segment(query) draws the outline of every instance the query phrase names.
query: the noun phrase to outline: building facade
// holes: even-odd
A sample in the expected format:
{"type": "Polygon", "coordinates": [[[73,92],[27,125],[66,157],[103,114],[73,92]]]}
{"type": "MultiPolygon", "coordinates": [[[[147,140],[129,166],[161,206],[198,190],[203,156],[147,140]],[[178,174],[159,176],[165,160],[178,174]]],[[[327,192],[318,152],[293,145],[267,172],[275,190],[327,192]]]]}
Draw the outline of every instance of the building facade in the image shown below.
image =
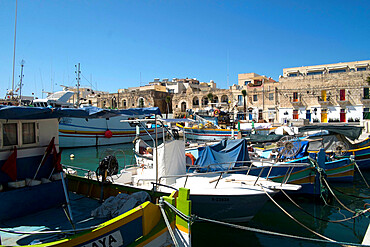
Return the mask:
{"type": "Polygon", "coordinates": [[[283,76],[279,78],[278,97],[277,104],[279,108],[279,121],[282,123],[292,120],[305,119],[309,122],[320,122],[324,123],[331,122],[359,122],[368,117],[370,106],[369,89],[370,85],[367,81],[370,74],[370,60],[362,61],[321,65],[315,66],[308,66],[283,69],[283,76]]]}

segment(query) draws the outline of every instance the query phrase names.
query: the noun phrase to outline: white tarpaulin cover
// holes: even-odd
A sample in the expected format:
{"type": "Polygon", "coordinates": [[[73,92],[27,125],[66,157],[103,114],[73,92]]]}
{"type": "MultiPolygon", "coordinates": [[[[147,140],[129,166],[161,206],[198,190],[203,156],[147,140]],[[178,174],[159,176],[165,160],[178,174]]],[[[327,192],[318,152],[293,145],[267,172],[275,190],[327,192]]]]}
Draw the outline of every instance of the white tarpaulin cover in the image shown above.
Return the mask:
{"type": "Polygon", "coordinates": [[[130,210],[146,201],[150,200],[150,197],[148,193],[144,191],[140,191],[130,195],[123,193],[121,193],[116,196],[112,196],[106,199],[103,204],[91,212],[91,216],[99,218],[113,218],[130,210]]]}
{"type": "MultiPolygon", "coordinates": [[[[183,140],[174,140],[169,142],[163,143],[158,147],[158,178],[169,175],[183,175],[186,173],[185,152],[185,144],[183,140]]],[[[166,178],[158,182],[169,185],[175,183],[176,178],[166,178]]],[[[153,153],[153,166],[156,170],[156,153],[154,148],[153,153]]]]}

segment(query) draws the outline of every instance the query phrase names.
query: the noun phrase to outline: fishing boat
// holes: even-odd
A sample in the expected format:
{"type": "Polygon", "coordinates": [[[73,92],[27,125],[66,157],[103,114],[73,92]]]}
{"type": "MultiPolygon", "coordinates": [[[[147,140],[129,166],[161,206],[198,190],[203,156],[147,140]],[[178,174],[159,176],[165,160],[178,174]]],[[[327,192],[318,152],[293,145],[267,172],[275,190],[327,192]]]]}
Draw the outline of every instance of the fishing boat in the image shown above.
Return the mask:
{"type": "Polygon", "coordinates": [[[243,137],[254,133],[264,135],[268,135],[271,129],[271,126],[263,125],[256,125],[253,129],[252,127],[238,130],[233,128],[229,129],[216,128],[216,127],[210,124],[198,124],[200,125],[195,125],[191,127],[178,126],[183,130],[185,135],[187,139],[191,140],[200,141],[218,141],[226,139],[237,139],[239,131],[243,137]]]}
{"type": "MultiPolygon", "coordinates": [[[[120,202],[124,197],[116,187],[104,186],[105,193],[95,197],[92,190],[81,190],[82,187],[75,186],[74,180],[68,181],[70,176],[66,176],[60,163],[58,128],[58,117],[89,117],[89,113],[81,109],[59,109],[5,106],[0,108],[0,127],[2,135],[0,150],[0,181],[1,187],[0,196],[2,203],[0,211],[0,239],[2,245],[11,246],[19,245],[52,246],[99,246],[103,244],[111,246],[126,246],[130,245],[149,246],[157,246],[176,242],[180,246],[186,246],[190,245],[189,236],[189,223],[176,217],[173,207],[182,205],[184,215],[190,215],[189,190],[181,189],[175,193],[169,193],[168,197],[164,197],[161,206],[147,201],[135,207],[141,194],[135,193],[126,203],[130,201],[134,208],[126,209],[114,217],[106,218],[91,217],[92,210],[103,207],[98,199],[105,200],[105,203],[114,199],[108,197],[120,195],[120,202]],[[170,236],[176,236],[173,240],[170,236]]],[[[87,180],[78,184],[92,188],[95,181],[87,180]]]]}
{"type": "Polygon", "coordinates": [[[197,215],[204,217],[232,222],[241,222],[250,220],[264,204],[268,199],[264,191],[261,186],[265,188],[268,193],[272,195],[276,194],[280,189],[293,190],[298,190],[301,186],[276,183],[258,176],[254,176],[243,174],[236,174],[232,172],[187,173],[185,161],[185,142],[182,140],[165,140],[161,145],[152,147],[151,153],[152,160],[146,164],[142,163],[137,163],[132,167],[123,169],[117,176],[110,176],[113,183],[135,188],[148,189],[155,187],[157,191],[168,193],[169,188],[175,188],[183,187],[191,189],[190,199],[193,201],[193,212],[197,215]]]}
{"type": "Polygon", "coordinates": [[[360,136],[364,127],[349,125],[311,125],[309,126],[304,126],[299,128],[299,132],[306,133],[312,131],[316,131],[317,133],[313,135],[307,135],[306,138],[310,143],[309,147],[308,152],[314,154],[318,152],[320,148],[323,148],[330,157],[338,159],[354,157],[357,166],[361,169],[370,169],[370,151],[369,140],[367,139],[360,142],[355,142],[360,136]]]}
{"type": "MultiPolygon", "coordinates": [[[[99,115],[102,117],[94,118],[64,117],[60,119],[59,126],[60,147],[65,148],[71,148],[95,146],[111,145],[116,144],[131,143],[136,136],[139,135],[146,140],[150,140],[147,133],[155,134],[155,124],[148,122],[146,126],[141,126],[139,130],[136,129],[136,125],[131,123],[122,123],[119,121],[136,118],[145,118],[156,114],[161,115],[160,111],[158,107],[146,108],[135,108],[118,110],[102,109],[90,106],[85,106],[84,109],[92,114],[99,115]]],[[[75,93],[71,91],[59,91],[49,95],[46,99],[37,99],[33,101],[33,105],[37,107],[68,108],[73,108],[73,104],[68,102],[71,96],[75,93]]],[[[158,128],[158,135],[162,135],[162,129],[158,128]]]]}

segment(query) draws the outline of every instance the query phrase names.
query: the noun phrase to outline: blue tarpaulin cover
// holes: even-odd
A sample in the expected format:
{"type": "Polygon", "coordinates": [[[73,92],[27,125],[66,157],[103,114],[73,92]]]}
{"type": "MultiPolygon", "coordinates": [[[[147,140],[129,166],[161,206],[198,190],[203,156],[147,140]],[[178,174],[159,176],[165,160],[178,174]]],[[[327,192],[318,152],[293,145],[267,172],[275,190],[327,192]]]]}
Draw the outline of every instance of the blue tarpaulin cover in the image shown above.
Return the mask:
{"type": "MultiPolygon", "coordinates": [[[[308,154],[307,149],[308,149],[309,143],[308,141],[295,141],[291,143],[293,143],[294,147],[292,150],[293,151],[299,149],[297,153],[293,155],[289,156],[289,152],[287,152],[287,153],[289,157],[284,156],[284,151],[283,154],[280,158],[283,159],[289,158],[290,159],[295,159],[304,157],[309,155],[308,154]]],[[[282,146],[279,150],[279,152],[282,151],[283,147],[282,146]]]]}
{"type": "Polygon", "coordinates": [[[88,118],[107,118],[116,116],[121,115],[149,115],[153,114],[162,115],[158,107],[144,108],[135,108],[118,110],[110,109],[103,109],[96,107],[70,108],[58,108],[38,107],[16,106],[0,106],[0,119],[34,119],[57,118],[65,117],[88,118]]]}
{"type": "Polygon", "coordinates": [[[247,144],[247,140],[243,139],[239,140],[223,140],[216,144],[209,146],[198,148],[199,156],[195,163],[195,166],[205,167],[199,170],[202,172],[207,171],[219,171],[226,170],[229,168],[241,166],[244,164],[242,163],[237,163],[237,161],[250,161],[247,144]],[[210,164],[216,164],[218,165],[213,165],[208,168],[210,164]]]}

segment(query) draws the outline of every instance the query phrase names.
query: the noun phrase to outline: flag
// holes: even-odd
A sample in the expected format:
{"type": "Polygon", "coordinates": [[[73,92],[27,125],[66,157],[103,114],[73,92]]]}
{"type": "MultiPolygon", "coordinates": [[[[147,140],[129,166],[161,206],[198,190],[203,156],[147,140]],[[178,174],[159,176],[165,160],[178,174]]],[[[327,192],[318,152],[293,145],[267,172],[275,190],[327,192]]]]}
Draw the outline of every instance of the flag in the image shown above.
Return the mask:
{"type": "Polygon", "coordinates": [[[17,156],[17,148],[15,145],[13,153],[10,155],[1,168],[1,170],[7,174],[13,181],[16,181],[17,177],[17,168],[16,164],[17,156]]]}
{"type": "Polygon", "coordinates": [[[43,166],[45,163],[48,157],[51,153],[53,149],[54,143],[54,141],[55,137],[53,137],[50,142],[46,150],[45,151],[44,155],[41,161],[40,166],[43,166]]]}
{"type": "Polygon", "coordinates": [[[53,149],[53,165],[55,169],[57,172],[61,172],[62,170],[61,160],[61,156],[62,150],[58,153],[54,144],[53,149]]]}

